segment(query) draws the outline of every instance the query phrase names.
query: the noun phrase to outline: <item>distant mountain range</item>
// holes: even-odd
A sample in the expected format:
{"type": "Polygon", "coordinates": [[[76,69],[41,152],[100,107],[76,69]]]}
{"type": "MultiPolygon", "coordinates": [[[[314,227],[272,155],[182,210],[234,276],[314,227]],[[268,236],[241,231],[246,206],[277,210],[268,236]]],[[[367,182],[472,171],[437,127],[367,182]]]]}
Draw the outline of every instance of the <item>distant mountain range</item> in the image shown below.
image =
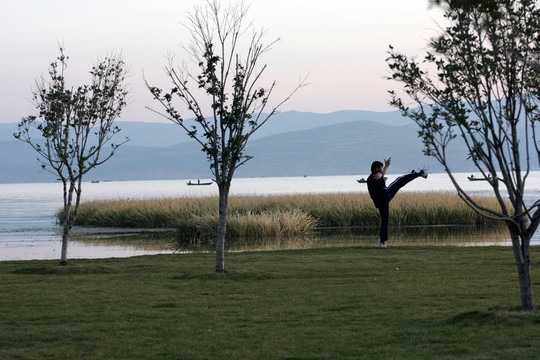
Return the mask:
{"type": "MultiPolygon", "coordinates": [[[[407,172],[427,164],[433,172],[442,172],[443,168],[433,159],[422,155],[423,146],[417,135],[416,125],[396,112],[383,113],[359,111],[343,111],[326,114],[304,113],[289,111],[273,116],[249,141],[246,152],[254,158],[238,169],[235,176],[241,177],[355,175],[366,177],[372,161],[392,157],[391,173],[407,172]]],[[[188,137],[178,125],[171,123],[122,122],[117,122],[122,130],[117,136],[121,137],[128,136],[131,140],[120,148],[112,159],[86,175],[86,180],[149,180],[172,179],[208,179],[212,177],[207,160],[198,143],[188,137]]],[[[14,139],[12,135],[16,130],[16,124],[0,124],[0,183],[48,182],[55,181],[56,177],[40,168],[36,153],[29,145],[14,139]]],[[[452,151],[452,171],[463,172],[474,172],[475,168],[466,158],[465,146],[455,146],[452,151]]]]}

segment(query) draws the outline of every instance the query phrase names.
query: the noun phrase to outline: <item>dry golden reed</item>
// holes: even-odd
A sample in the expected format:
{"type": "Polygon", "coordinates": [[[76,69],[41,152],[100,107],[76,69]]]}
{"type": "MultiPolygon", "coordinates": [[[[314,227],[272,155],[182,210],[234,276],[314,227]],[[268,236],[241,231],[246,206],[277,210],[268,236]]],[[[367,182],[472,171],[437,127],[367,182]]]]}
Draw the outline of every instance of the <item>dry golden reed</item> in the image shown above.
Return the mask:
{"type": "MultiPolygon", "coordinates": [[[[318,227],[341,227],[376,226],[379,222],[379,215],[368,194],[342,194],[281,195],[277,196],[232,196],[229,200],[227,232],[229,238],[259,237],[289,237],[304,234],[318,227]]],[[[215,236],[218,219],[218,197],[183,197],[178,198],[133,200],[129,199],[88,201],[81,203],[76,225],[83,226],[153,228],[173,228],[191,239],[204,238],[215,236]]],[[[433,192],[411,193],[404,192],[397,195],[391,203],[390,225],[395,226],[420,225],[476,225],[496,222],[478,215],[453,193],[443,192],[433,192]]],[[[494,197],[478,197],[477,201],[487,207],[498,209],[498,204],[494,197]]]]}

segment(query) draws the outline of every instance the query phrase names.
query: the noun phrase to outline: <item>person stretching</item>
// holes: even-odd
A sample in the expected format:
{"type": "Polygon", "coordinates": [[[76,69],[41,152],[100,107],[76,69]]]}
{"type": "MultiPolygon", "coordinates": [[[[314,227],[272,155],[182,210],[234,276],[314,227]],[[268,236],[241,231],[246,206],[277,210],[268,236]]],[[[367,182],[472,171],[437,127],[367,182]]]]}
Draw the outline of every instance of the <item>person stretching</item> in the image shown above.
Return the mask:
{"type": "Polygon", "coordinates": [[[384,165],[379,161],[374,161],[371,166],[371,173],[367,179],[367,185],[370,196],[375,206],[379,211],[381,219],[380,230],[380,239],[379,248],[386,248],[386,242],[388,238],[389,210],[389,203],[401,188],[411,181],[421,176],[427,178],[429,169],[426,165],[419,172],[411,171],[411,173],[400,176],[387,187],[385,183],[385,175],[392,159],[390,158],[384,160],[384,165]]]}

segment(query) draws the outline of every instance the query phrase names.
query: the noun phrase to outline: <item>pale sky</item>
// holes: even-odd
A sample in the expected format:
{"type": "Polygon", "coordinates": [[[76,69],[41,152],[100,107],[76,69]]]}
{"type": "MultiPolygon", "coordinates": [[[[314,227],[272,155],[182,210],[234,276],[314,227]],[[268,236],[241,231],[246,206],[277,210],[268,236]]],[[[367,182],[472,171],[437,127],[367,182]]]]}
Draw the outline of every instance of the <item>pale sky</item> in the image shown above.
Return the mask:
{"type": "MultiPolygon", "coordinates": [[[[277,102],[293,90],[300,79],[308,75],[309,86],[303,88],[281,109],[323,113],[345,110],[389,111],[387,89],[398,89],[398,84],[385,79],[389,73],[385,60],[389,44],[409,55],[421,55],[429,39],[436,34],[440,23],[444,23],[441,10],[430,6],[427,0],[245,0],[250,8],[247,17],[258,28],[266,29],[266,42],[281,38],[260,61],[268,65],[263,85],[268,85],[274,79],[277,83],[272,99],[277,102]]],[[[129,85],[131,101],[120,120],[141,121],[167,121],[144,108],[149,105],[158,108],[142,82],[143,74],[150,83],[165,87],[169,85],[163,71],[168,53],[176,53],[178,61],[182,61],[180,44],[189,41],[187,32],[181,24],[186,18],[186,13],[196,5],[203,5],[205,0],[0,0],[0,46],[2,50],[0,64],[0,122],[18,122],[22,117],[35,113],[29,98],[36,79],[47,74],[48,65],[58,56],[58,42],[63,44],[69,57],[67,78],[76,86],[89,81],[88,71],[98,57],[109,55],[114,51],[121,52],[130,69],[129,85]]]]}

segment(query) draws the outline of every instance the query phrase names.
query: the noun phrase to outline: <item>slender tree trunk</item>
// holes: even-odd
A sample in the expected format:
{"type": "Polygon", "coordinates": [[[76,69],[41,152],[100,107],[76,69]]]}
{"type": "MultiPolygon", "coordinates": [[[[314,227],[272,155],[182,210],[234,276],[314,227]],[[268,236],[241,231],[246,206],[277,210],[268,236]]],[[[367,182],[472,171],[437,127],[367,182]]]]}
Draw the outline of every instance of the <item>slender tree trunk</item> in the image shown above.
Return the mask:
{"type": "Polygon", "coordinates": [[[72,195],[73,191],[71,185],[68,190],[67,182],[64,179],[63,184],[64,206],[63,226],[62,243],[61,251],[60,260],[59,266],[63,266],[67,265],[67,258],[68,242],[71,225],[70,227],[70,214],[72,199],[72,195]]]}
{"type": "Polygon", "coordinates": [[[71,210],[73,202],[73,195],[75,188],[72,182],[68,188],[67,183],[68,182],[64,182],[64,213],[63,226],[62,243],[60,261],[59,265],[63,266],[67,265],[67,258],[68,244],[70,233],[74,223],[78,207],[80,200],[80,186],[81,182],[79,180],[79,191],[77,191],[77,194],[75,210],[71,215],[71,210]]]}
{"type": "Polygon", "coordinates": [[[228,203],[229,190],[229,186],[225,185],[223,186],[219,185],[219,217],[217,238],[216,247],[216,265],[215,270],[217,273],[221,273],[225,272],[224,257],[225,238],[226,230],[226,219],[228,203]]]}
{"type": "Polygon", "coordinates": [[[528,241],[526,245],[521,245],[520,236],[512,229],[510,229],[511,236],[513,247],[517,268],[520,287],[520,292],[522,304],[522,311],[534,311],[535,308],[530,275],[530,259],[528,245],[528,241]]]}
{"type": "MultiPolygon", "coordinates": [[[[64,223],[62,239],[61,255],[60,260],[60,265],[63,266],[67,265],[67,256],[68,242],[70,229],[69,224],[65,223],[64,223]]],[[[68,220],[67,218],[66,221],[68,220]]]]}
{"type": "Polygon", "coordinates": [[[64,213],[63,226],[62,243],[60,261],[59,265],[63,266],[67,265],[67,257],[68,243],[71,227],[72,229],[72,223],[70,218],[71,202],[71,196],[65,206],[64,213]]]}

